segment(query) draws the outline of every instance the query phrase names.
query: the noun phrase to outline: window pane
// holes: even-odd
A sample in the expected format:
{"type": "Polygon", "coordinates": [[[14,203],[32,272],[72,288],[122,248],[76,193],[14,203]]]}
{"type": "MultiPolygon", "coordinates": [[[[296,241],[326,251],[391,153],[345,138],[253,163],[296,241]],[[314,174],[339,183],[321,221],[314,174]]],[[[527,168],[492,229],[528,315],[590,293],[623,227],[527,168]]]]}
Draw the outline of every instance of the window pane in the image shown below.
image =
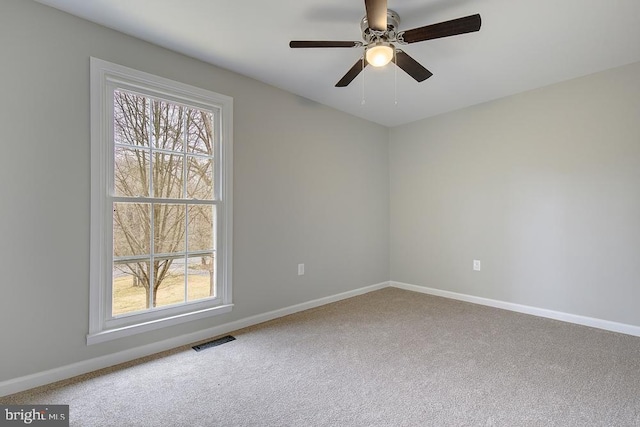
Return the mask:
{"type": "Polygon", "coordinates": [[[202,200],[213,200],[213,159],[200,157],[187,156],[187,197],[202,200]]]}
{"type": "Polygon", "coordinates": [[[153,158],[153,197],[160,198],[183,198],[183,160],[184,156],[177,154],[166,154],[155,152],[153,158]]]}
{"type": "Polygon", "coordinates": [[[155,283],[154,288],[154,297],[155,302],[154,307],[158,307],[180,303],[185,301],[185,257],[178,258],[154,259],[154,265],[155,269],[154,274],[155,283]]]}
{"type": "Polygon", "coordinates": [[[150,253],[150,205],[145,203],[113,203],[113,253],[114,257],[119,257],[135,255],[146,255],[150,253]]]}
{"type": "Polygon", "coordinates": [[[167,254],[184,253],[186,248],[185,245],[185,225],[186,205],[182,204],[153,204],[154,224],[154,254],[167,254]]]}
{"type": "Polygon", "coordinates": [[[215,217],[215,206],[207,205],[189,205],[188,212],[188,251],[210,251],[214,249],[214,241],[213,237],[214,233],[215,217]]]}
{"type": "Polygon", "coordinates": [[[188,258],[188,300],[191,301],[216,296],[216,275],[215,260],[213,254],[188,258]]]}
{"type": "Polygon", "coordinates": [[[156,148],[181,152],[184,152],[184,121],[186,112],[184,107],[166,102],[153,100],[151,104],[152,133],[153,145],[156,148]]]}
{"type": "Polygon", "coordinates": [[[131,149],[120,147],[115,147],[114,152],[114,166],[115,170],[114,179],[115,192],[116,196],[141,197],[149,196],[149,154],[147,150],[131,149]]]}
{"type": "Polygon", "coordinates": [[[211,112],[196,110],[189,110],[187,118],[187,151],[191,153],[203,154],[209,156],[213,155],[214,140],[213,115],[211,112]]]}
{"type": "Polygon", "coordinates": [[[117,143],[149,147],[149,135],[148,137],[149,123],[148,100],[144,97],[120,90],[114,91],[114,141],[117,143]]]}
{"type": "Polygon", "coordinates": [[[113,268],[113,288],[112,311],[112,316],[124,314],[147,309],[149,300],[148,294],[149,284],[149,262],[126,263],[122,262],[115,262],[113,268]]]}

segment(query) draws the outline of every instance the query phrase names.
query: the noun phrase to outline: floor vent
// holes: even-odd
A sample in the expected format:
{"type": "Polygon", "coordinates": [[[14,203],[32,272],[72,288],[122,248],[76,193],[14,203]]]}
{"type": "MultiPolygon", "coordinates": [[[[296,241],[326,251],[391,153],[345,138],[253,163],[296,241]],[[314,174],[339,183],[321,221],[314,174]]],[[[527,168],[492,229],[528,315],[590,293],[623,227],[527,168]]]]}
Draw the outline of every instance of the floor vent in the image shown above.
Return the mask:
{"type": "Polygon", "coordinates": [[[212,347],[213,347],[229,342],[233,341],[236,339],[232,336],[228,335],[214,340],[197,345],[192,347],[196,352],[212,347]]]}

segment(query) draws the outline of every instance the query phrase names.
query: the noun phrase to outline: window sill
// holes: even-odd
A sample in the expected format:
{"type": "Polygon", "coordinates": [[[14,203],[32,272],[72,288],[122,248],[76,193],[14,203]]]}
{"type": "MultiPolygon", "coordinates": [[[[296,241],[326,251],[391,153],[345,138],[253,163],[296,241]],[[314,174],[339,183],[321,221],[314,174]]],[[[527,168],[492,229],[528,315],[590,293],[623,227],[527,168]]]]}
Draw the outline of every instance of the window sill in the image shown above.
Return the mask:
{"type": "Polygon", "coordinates": [[[148,321],[122,327],[105,330],[87,335],[87,345],[91,345],[105,342],[120,338],[126,337],[145,332],[176,325],[195,320],[230,312],[233,308],[233,304],[226,304],[192,312],[172,316],[150,321],[148,321]]]}

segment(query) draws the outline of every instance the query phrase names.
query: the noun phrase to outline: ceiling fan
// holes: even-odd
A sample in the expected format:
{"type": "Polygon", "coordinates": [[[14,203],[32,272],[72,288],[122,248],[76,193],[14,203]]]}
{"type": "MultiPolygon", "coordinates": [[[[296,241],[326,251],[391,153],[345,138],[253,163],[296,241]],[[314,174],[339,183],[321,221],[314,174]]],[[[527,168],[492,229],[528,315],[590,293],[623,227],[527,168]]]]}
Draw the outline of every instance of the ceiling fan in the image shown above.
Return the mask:
{"type": "Polygon", "coordinates": [[[353,41],[291,41],[288,45],[292,48],[364,48],[364,54],[335,86],[340,87],[346,87],[369,64],[376,67],[380,67],[393,62],[418,82],[422,82],[433,75],[430,71],[425,68],[401,49],[396,48],[396,45],[405,45],[423,41],[479,31],[481,24],[481,16],[477,14],[404,31],[398,31],[400,16],[395,12],[387,8],[387,0],[365,0],[366,15],[361,20],[362,37],[365,42],[353,41]]]}

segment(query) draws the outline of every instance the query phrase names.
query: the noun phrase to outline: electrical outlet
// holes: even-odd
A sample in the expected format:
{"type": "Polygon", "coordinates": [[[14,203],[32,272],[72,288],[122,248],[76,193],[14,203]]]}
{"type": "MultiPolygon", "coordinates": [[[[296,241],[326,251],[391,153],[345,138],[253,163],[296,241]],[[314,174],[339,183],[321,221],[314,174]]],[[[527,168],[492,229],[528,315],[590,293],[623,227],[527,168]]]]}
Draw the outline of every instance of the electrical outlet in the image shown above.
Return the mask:
{"type": "Polygon", "coordinates": [[[479,260],[473,260],[473,270],[476,271],[481,271],[481,261],[479,260]]]}
{"type": "Polygon", "coordinates": [[[305,269],[305,268],[304,264],[298,264],[298,274],[299,276],[304,275],[305,269]]]}

